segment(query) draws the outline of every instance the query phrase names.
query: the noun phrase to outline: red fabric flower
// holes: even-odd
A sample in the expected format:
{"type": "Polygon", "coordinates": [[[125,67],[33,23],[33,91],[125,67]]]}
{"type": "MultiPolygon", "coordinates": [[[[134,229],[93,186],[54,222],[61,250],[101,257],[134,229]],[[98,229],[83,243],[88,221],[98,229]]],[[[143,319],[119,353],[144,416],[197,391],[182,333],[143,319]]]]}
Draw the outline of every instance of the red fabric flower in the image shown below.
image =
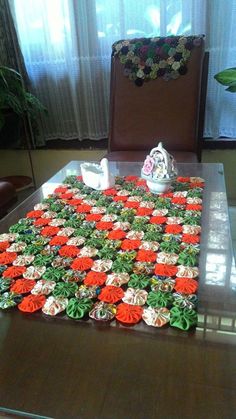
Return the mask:
{"type": "Polygon", "coordinates": [[[57,234],[60,230],[60,228],[55,226],[48,226],[44,227],[41,231],[41,235],[47,237],[53,236],[57,234]]]}
{"type": "Polygon", "coordinates": [[[68,237],[64,236],[56,236],[52,238],[49,243],[50,246],[57,246],[64,245],[69,239],[68,237]]]}
{"type": "Polygon", "coordinates": [[[182,232],[182,226],[177,224],[170,224],[172,225],[167,225],[165,228],[165,233],[172,234],[178,234],[182,232]]]}
{"type": "Polygon", "coordinates": [[[88,257],[83,257],[75,259],[71,265],[71,268],[74,270],[84,271],[85,270],[89,270],[92,266],[94,262],[93,259],[92,259],[88,257]]]}
{"type": "Polygon", "coordinates": [[[30,292],[32,290],[36,283],[36,281],[29,279],[17,279],[14,284],[10,287],[10,291],[18,294],[22,294],[30,292]]]}
{"type": "Polygon", "coordinates": [[[90,271],[86,276],[84,280],[84,284],[88,286],[96,285],[99,286],[104,284],[107,278],[107,275],[103,272],[96,272],[90,271]]]}
{"type": "Polygon", "coordinates": [[[66,188],[68,187],[57,187],[54,191],[55,195],[57,193],[66,193],[68,189],[66,188]]]}
{"type": "Polygon", "coordinates": [[[40,218],[44,213],[44,211],[40,210],[34,210],[36,211],[31,211],[26,214],[26,217],[29,218],[40,218]]]}
{"type": "Polygon", "coordinates": [[[0,254],[0,264],[4,265],[11,264],[17,257],[17,253],[13,252],[4,252],[0,254]]]}
{"type": "Polygon", "coordinates": [[[186,210],[198,211],[202,211],[202,205],[196,204],[189,204],[186,206],[186,210]]]}
{"type": "Polygon", "coordinates": [[[6,278],[16,278],[20,276],[26,271],[26,267],[24,266],[9,266],[2,274],[2,276],[6,278]]]}
{"type": "Polygon", "coordinates": [[[194,244],[199,243],[200,239],[201,238],[197,235],[183,234],[182,237],[182,242],[194,244]]]}
{"type": "Polygon", "coordinates": [[[124,294],[124,292],[122,288],[114,286],[108,286],[104,287],[98,297],[98,299],[104,302],[113,304],[117,302],[123,298],[124,294]]]}
{"type": "Polygon", "coordinates": [[[193,182],[189,184],[189,187],[193,189],[194,188],[204,188],[204,183],[198,182],[193,183],[193,182]]]}
{"type": "Polygon", "coordinates": [[[153,210],[153,209],[148,208],[144,207],[139,207],[137,210],[136,215],[139,216],[147,216],[152,214],[153,210]]]}
{"type": "Polygon", "coordinates": [[[124,250],[133,250],[139,248],[140,244],[141,246],[141,241],[139,240],[132,240],[126,239],[122,242],[121,247],[121,249],[124,250]]]}
{"type": "Polygon", "coordinates": [[[118,240],[122,239],[126,237],[126,233],[122,230],[118,229],[119,230],[114,230],[109,232],[108,237],[108,239],[113,240],[118,240]]]}
{"type": "Polygon", "coordinates": [[[181,293],[188,294],[192,294],[196,292],[198,288],[198,282],[195,280],[191,278],[187,278],[181,277],[183,278],[176,278],[176,282],[174,287],[176,291],[181,293]]]}
{"type": "Polygon", "coordinates": [[[139,306],[135,305],[131,305],[126,303],[122,303],[117,306],[117,308],[116,319],[123,323],[132,324],[138,323],[141,319],[142,318],[143,308],[139,306]]]}
{"type": "Polygon", "coordinates": [[[18,309],[21,311],[31,313],[36,311],[42,308],[44,305],[46,301],[46,297],[43,295],[33,295],[31,294],[23,298],[22,302],[18,305],[18,309]]]}
{"type": "Polygon", "coordinates": [[[139,179],[135,182],[136,186],[146,186],[146,180],[142,179],[139,179]]]}
{"type": "Polygon", "coordinates": [[[174,265],[160,264],[156,264],[155,269],[155,273],[156,275],[167,276],[175,276],[177,272],[177,267],[174,265]]]}
{"type": "Polygon", "coordinates": [[[10,248],[10,243],[7,241],[2,241],[4,242],[0,242],[0,252],[4,252],[9,246],[10,248]]]}
{"type": "Polygon", "coordinates": [[[63,193],[59,195],[60,199],[64,199],[67,200],[71,199],[74,195],[72,193],[68,192],[69,193],[63,193]]]}
{"type": "Polygon", "coordinates": [[[102,216],[102,214],[87,214],[86,217],[86,221],[96,221],[96,222],[101,220],[102,216]]]}
{"type": "Polygon", "coordinates": [[[76,198],[68,200],[67,204],[71,205],[72,206],[76,206],[81,204],[82,203],[82,199],[77,199],[76,198]]]}
{"type": "Polygon", "coordinates": [[[125,181],[129,182],[133,182],[139,179],[138,176],[134,175],[129,175],[124,178],[125,180],[125,181]]]}
{"type": "Polygon", "coordinates": [[[60,256],[65,257],[70,257],[72,258],[78,256],[78,255],[80,251],[77,246],[73,245],[66,245],[62,247],[61,248],[58,253],[59,253],[60,256]]]}
{"type": "Polygon", "coordinates": [[[76,212],[81,213],[86,213],[90,212],[90,211],[92,208],[93,207],[87,204],[80,204],[82,205],[78,205],[76,211],[76,212]]]}
{"type": "Polygon", "coordinates": [[[155,262],[157,257],[156,253],[150,250],[139,250],[136,257],[136,260],[142,262],[155,262]]]}
{"type": "Polygon", "coordinates": [[[171,192],[166,192],[168,193],[163,193],[159,195],[161,198],[172,198],[173,197],[173,193],[171,192]]]}
{"type": "Polygon", "coordinates": [[[35,220],[33,224],[36,226],[43,226],[47,225],[52,221],[51,218],[37,218],[39,219],[35,220]]]}
{"type": "Polygon", "coordinates": [[[117,194],[117,190],[115,188],[112,188],[108,189],[104,191],[103,192],[104,195],[109,196],[113,196],[117,194]]]}
{"type": "Polygon", "coordinates": [[[78,176],[75,178],[79,181],[83,181],[83,179],[81,175],[79,176],[78,176]]]}
{"type": "Polygon", "coordinates": [[[113,201],[117,202],[120,201],[124,202],[127,201],[128,197],[129,196],[115,196],[113,199],[113,201]]]}
{"type": "Polygon", "coordinates": [[[177,177],[177,181],[180,182],[181,182],[185,183],[190,182],[190,177],[177,177]]]}
{"type": "Polygon", "coordinates": [[[184,197],[173,197],[171,200],[172,203],[175,204],[183,205],[186,204],[186,198],[184,197]]]}
{"type": "Polygon", "coordinates": [[[97,222],[96,225],[97,230],[109,230],[113,228],[113,223],[111,222],[100,221],[102,222],[97,222]]]}
{"type": "Polygon", "coordinates": [[[154,216],[150,218],[150,223],[155,224],[164,224],[167,220],[167,218],[163,216],[154,216]]]}
{"type": "Polygon", "coordinates": [[[134,209],[139,207],[139,202],[135,201],[127,201],[124,206],[124,207],[129,208],[134,208],[134,209]]]}

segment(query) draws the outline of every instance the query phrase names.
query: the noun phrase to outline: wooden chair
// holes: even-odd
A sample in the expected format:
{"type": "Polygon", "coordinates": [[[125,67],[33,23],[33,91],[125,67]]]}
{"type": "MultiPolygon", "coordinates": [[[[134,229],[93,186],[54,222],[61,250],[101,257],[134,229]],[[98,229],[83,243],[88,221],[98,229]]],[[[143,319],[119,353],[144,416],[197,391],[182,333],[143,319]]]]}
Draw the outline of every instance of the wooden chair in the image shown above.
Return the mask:
{"type": "Polygon", "coordinates": [[[111,62],[110,116],[108,150],[107,158],[111,161],[143,161],[146,155],[161,139],[164,146],[175,158],[179,162],[196,162],[201,160],[201,145],[203,132],[205,105],[209,54],[204,52],[204,40],[202,40],[201,45],[193,49],[187,64],[187,73],[174,80],[164,81],[162,76],[144,83],[141,87],[136,86],[129,78],[124,76],[124,68],[117,56],[113,56],[111,62]]]}

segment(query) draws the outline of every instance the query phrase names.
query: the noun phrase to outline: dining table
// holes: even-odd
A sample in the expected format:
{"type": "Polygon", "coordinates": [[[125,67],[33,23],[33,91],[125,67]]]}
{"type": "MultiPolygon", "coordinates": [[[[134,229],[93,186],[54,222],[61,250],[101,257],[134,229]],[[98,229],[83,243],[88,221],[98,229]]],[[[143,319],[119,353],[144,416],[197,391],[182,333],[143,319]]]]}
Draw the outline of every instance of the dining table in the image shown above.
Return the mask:
{"type": "MultiPolygon", "coordinates": [[[[148,326],[143,322],[130,326],[117,322],[98,322],[91,320],[72,320],[62,314],[55,317],[46,316],[39,312],[28,314],[15,309],[0,311],[0,417],[10,418],[105,419],[236,419],[236,274],[231,235],[223,165],[219,163],[178,163],[178,176],[196,176],[204,179],[203,204],[201,223],[201,239],[199,265],[198,314],[197,326],[186,331],[171,327],[156,328],[148,326]]],[[[67,176],[80,175],[80,161],[71,161],[0,221],[0,233],[7,233],[9,228],[57,188],[67,176]]],[[[109,167],[114,176],[141,175],[142,162],[110,162],[109,167]]]]}

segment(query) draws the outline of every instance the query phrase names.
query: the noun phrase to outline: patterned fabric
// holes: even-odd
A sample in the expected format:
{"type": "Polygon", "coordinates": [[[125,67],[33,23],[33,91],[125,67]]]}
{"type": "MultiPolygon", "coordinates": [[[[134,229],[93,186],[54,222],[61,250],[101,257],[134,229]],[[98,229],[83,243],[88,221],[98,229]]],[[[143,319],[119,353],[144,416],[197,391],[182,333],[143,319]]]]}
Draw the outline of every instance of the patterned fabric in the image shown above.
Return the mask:
{"type": "Polygon", "coordinates": [[[168,193],[157,195],[150,193],[145,180],[135,176],[117,177],[114,188],[103,191],[96,191],[84,185],[81,177],[69,176],[55,191],[35,207],[5,233],[0,235],[0,308],[4,310],[16,306],[22,311],[32,313],[39,310],[48,316],[62,315],[77,320],[91,318],[97,321],[115,321],[131,325],[143,321],[149,326],[158,327],[169,325],[186,331],[197,324],[197,295],[199,273],[198,266],[198,257],[200,249],[200,221],[202,206],[202,195],[204,180],[197,177],[178,177],[172,188],[168,193]]]}

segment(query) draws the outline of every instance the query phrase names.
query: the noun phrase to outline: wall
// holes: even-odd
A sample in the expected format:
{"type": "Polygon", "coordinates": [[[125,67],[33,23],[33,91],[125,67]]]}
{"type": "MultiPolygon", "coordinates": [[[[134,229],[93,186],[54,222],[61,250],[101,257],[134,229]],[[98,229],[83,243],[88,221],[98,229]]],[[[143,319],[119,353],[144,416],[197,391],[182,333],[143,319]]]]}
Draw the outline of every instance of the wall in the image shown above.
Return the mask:
{"type": "MultiPolygon", "coordinates": [[[[32,156],[33,164],[37,186],[39,186],[49,178],[57,171],[70,161],[73,160],[100,160],[106,152],[106,150],[32,150],[32,156]]],[[[226,185],[228,198],[236,203],[236,192],[235,181],[236,169],[235,165],[236,159],[236,150],[203,150],[202,160],[204,163],[209,162],[221,162],[224,164],[226,185]]],[[[0,150],[0,177],[12,175],[26,175],[31,176],[30,166],[27,151],[21,150],[0,150]]]]}

